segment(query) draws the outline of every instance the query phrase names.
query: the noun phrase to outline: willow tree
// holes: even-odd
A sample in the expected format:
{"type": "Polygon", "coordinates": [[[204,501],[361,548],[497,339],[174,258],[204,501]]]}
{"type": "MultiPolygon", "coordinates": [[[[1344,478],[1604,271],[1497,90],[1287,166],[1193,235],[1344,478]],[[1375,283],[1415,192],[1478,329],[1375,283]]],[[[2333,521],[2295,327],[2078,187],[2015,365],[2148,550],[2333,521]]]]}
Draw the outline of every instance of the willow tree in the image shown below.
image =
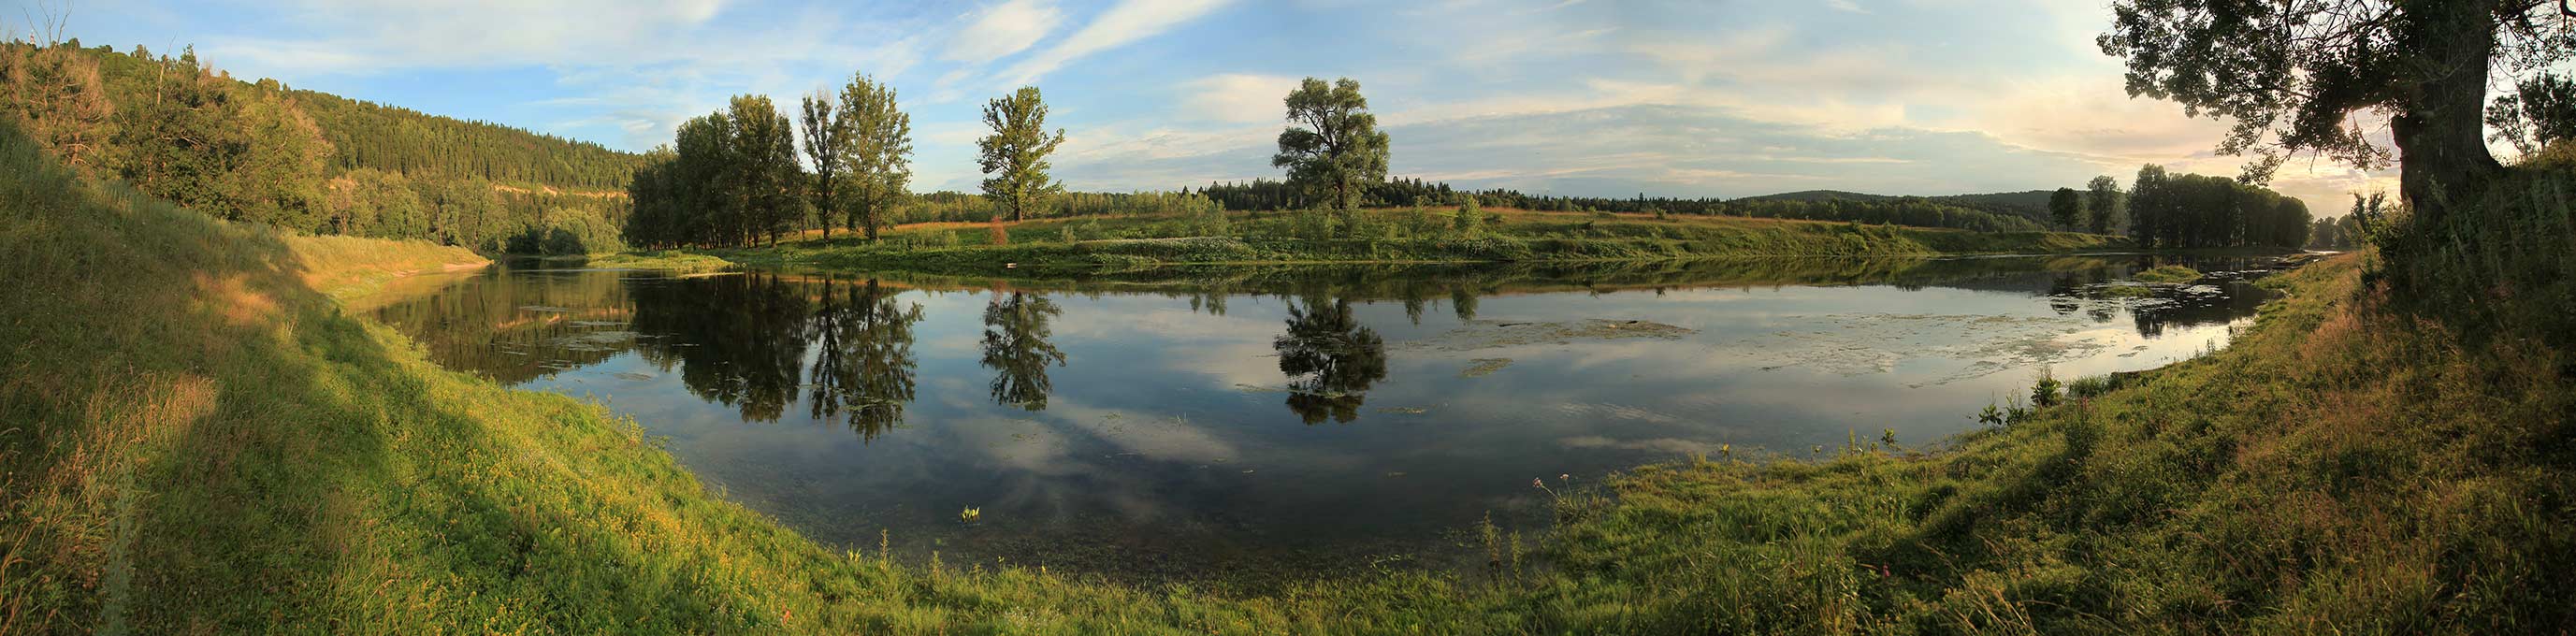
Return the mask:
{"type": "Polygon", "coordinates": [[[2368,169],[2386,166],[2389,151],[2369,141],[2356,113],[2386,116],[2402,169],[2401,193],[2420,221],[2435,221],[2450,211],[2450,201],[2501,169],[2485,144],[2482,118],[2492,68],[2511,74],[2539,72],[2569,59],[2576,30],[2576,11],[2542,0],[2118,0],[2113,28],[2096,41],[2105,54],[2126,58],[2128,93],[2178,101],[2190,115],[2226,118],[2235,123],[2217,147],[2224,154],[2253,156],[2241,179],[2261,183],[2288,158],[2305,152],[2368,169]]]}
{"type": "Polygon", "coordinates": [[[1292,124],[1279,135],[1273,166],[1288,168],[1289,182],[1311,192],[1328,193],[1333,208],[1345,210],[1356,208],[1360,197],[1370,185],[1386,178],[1389,140],[1387,134],[1376,129],[1376,121],[1356,81],[1344,77],[1330,84],[1311,76],[1285,97],[1286,119],[1292,124]]]}
{"type": "Polygon", "coordinates": [[[1024,220],[1028,209],[1043,205],[1046,199],[1062,190],[1062,186],[1046,173],[1052,166],[1046,159],[1065,139],[1061,128],[1049,136],[1044,123],[1048,111],[1037,88],[1024,85],[1011,95],[990,100],[983,110],[984,121],[993,133],[978,140],[981,171],[989,176],[981,183],[986,196],[1007,208],[1014,222],[1024,220]]]}

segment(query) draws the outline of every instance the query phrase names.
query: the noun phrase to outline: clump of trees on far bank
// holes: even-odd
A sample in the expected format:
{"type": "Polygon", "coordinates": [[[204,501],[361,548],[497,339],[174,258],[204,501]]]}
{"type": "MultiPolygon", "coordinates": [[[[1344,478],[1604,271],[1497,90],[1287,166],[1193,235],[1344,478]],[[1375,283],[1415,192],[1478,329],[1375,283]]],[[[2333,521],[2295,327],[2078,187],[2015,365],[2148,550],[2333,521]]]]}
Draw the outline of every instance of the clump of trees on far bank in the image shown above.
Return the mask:
{"type": "Polygon", "coordinates": [[[2170,175],[2163,166],[2147,165],[2140,170],[2128,199],[2131,236],[2142,244],[2162,248],[2194,248],[2255,246],[2299,248],[2307,244],[2312,218],[2303,201],[2261,187],[2245,184],[2233,179],[2192,174],[2170,175]]]}

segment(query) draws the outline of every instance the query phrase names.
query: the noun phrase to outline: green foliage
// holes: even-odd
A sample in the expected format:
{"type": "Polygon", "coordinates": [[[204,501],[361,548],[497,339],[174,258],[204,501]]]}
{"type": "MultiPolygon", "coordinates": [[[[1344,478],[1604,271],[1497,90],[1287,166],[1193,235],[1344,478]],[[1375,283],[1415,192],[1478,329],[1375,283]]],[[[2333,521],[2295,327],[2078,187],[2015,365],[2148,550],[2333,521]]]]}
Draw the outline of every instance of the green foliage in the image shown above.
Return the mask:
{"type": "Polygon", "coordinates": [[[2084,197],[2072,188],[2060,188],[2052,193],[2048,205],[2052,222],[2060,229],[2074,230],[2088,226],[2084,197]]]}
{"type": "MultiPolygon", "coordinates": [[[[813,185],[798,162],[794,126],[765,96],[735,96],[727,109],[689,120],[679,127],[676,149],[657,147],[628,189],[636,209],[625,225],[625,241],[640,247],[657,248],[686,244],[745,245],[766,237],[774,244],[780,234],[803,227],[811,202],[804,198],[804,188],[813,185]]],[[[852,191],[845,180],[835,190],[844,193],[852,191]]]]}
{"type": "Polygon", "coordinates": [[[1296,187],[1321,196],[1330,209],[1347,210],[1359,207],[1370,184],[1386,179],[1389,137],[1379,130],[1356,81],[1344,77],[1330,84],[1310,76],[1286,96],[1287,120],[1293,124],[1282,132],[1277,141],[1278,152],[1272,159],[1273,166],[1289,168],[1288,182],[1296,187]]]}
{"type": "Polygon", "coordinates": [[[2176,264],[2169,264],[2160,266],[2135,274],[2133,278],[2139,281],[2155,283],[2187,283],[2196,281],[2204,277],[2203,273],[2190,267],[2176,264]]]}
{"type": "Polygon", "coordinates": [[[987,178],[982,182],[985,195],[1009,213],[1010,221],[1024,220],[1032,210],[1043,210],[1049,198],[1061,192],[1064,188],[1047,174],[1052,165],[1046,159],[1066,138],[1060,128],[1051,137],[1044,128],[1048,110],[1037,87],[1024,86],[1008,96],[991,100],[983,109],[983,118],[992,133],[979,139],[979,163],[987,178]]]}
{"type": "Polygon", "coordinates": [[[2545,73],[2518,83],[2514,92],[2496,97],[2488,108],[2485,121],[2488,128],[2496,130],[2488,139],[2508,142],[2525,156],[2537,154],[2552,144],[2576,138],[2576,81],[2554,73],[2545,73]]]}
{"type": "Polygon", "coordinates": [[[911,146],[909,115],[899,109],[895,88],[862,74],[854,78],[840,93],[840,111],[852,133],[837,152],[847,167],[852,209],[847,217],[853,228],[863,228],[872,241],[889,221],[896,206],[908,196],[911,146]]]}
{"type": "Polygon", "coordinates": [[[2087,231],[2094,234],[2108,234],[2125,230],[2128,225],[2125,208],[2126,194],[2120,191],[2117,180],[2109,175],[2100,175],[2089,181],[2084,195],[2084,206],[2087,211],[2087,231]]]}
{"type": "Polygon", "coordinates": [[[1461,198],[1460,206],[1453,212],[1451,229],[1455,235],[1461,238],[1474,238],[1483,232],[1484,218],[1475,195],[1467,195],[1461,198]]]}
{"type": "Polygon", "coordinates": [[[2379,199],[2357,199],[2352,216],[2376,246],[2385,265],[2372,274],[2390,284],[2392,302],[2414,313],[2436,318],[2478,341],[2536,339],[2558,347],[2576,347],[2576,249],[2576,203],[2576,163],[2525,162],[2460,202],[2478,215],[2427,219],[2408,208],[2392,209],[2379,199]]]}
{"type": "Polygon", "coordinates": [[[2058,405],[2061,397],[2060,390],[2064,385],[2047,369],[2043,367],[2032,385],[2030,404],[2036,408],[2046,408],[2058,405]]]}
{"type": "Polygon", "coordinates": [[[18,124],[71,164],[91,174],[119,176],[146,193],[228,219],[267,224],[303,232],[427,240],[500,252],[511,237],[562,230],[580,237],[585,245],[614,250],[626,212],[625,200],[605,192],[564,193],[553,186],[594,187],[626,184],[637,156],[491,124],[453,120],[286,87],[273,81],[243,82],[205,68],[190,50],[175,58],[157,57],[137,47],[131,55],[98,48],[0,43],[0,120],[18,124]]]}
{"type": "Polygon", "coordinates": [[[2307,244],[2312,221],[2304,202],[2267,189],[2240,183],[2234,180],[2193,174],[2169,175],[2162,166],[2146,165],[2140,170],[2127,204],[2131,235],[2143,244],[2164,248],[2193,248],[2258,246],[2296,249],[2307,244]]]}

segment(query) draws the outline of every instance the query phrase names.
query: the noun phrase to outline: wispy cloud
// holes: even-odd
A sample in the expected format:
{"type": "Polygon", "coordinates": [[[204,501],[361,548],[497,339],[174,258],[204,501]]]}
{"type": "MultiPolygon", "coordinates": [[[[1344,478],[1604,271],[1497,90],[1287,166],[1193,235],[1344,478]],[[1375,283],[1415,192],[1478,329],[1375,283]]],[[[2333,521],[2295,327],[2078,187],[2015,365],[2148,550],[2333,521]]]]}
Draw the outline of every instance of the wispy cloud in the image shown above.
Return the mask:
{"type": "Polygon", "coordinates": [[[1027,49],[1053,30],[1061,21],[1061,13],[1055,6],[1043,0],[1006,0],[980,9],[963,16],[964,23],[945,45],[942,59],[977,64],[983,64],[1027,49]]]}
{"type": "Polygon", "coordinates": [[[1186,114],[1204,120],[1227,122],[1250,122],[1283,121],[1285,112],[1284,97],[1302,81],[1296,77],[1240,73],[1228,73],[1201,78],[1184,83],[1179,89],[1186,95],[1183,101],[1186,114]]]}
{"type": "Polygon", "coordinates": [[[1204,15],[1225,4],[1227,0],[1121,0],[1081,29],[1059,42],[1014,64],[1001,74],[1008,84],[1025,84],[1030,83],[1076,59],[1147,38],[1204,15]]]}

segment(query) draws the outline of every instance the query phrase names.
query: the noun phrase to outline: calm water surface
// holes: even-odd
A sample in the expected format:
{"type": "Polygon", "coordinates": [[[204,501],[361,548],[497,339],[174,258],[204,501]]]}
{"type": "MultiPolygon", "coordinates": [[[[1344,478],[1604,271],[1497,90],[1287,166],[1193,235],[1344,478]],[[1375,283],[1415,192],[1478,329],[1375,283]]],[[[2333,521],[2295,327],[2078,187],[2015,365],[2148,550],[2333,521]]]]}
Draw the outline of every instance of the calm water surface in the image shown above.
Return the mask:
{"type": "MultiPolygon", "coordinates": [[[[1548,519],[1533,477],[1587,479],[1638,465],[1731,447],[1800,457],[1890,428],[1909,446],[1972,428],[1974,411],[2025,389],[2043,366],[2063,379],[2159,366],[2224,344],[2264,294],[2232,273],[2196,285],[2137,288],[2124,280],[2157,261],[2143,257],[1660,264],[1603,269],[1433,268],[1206,270],[1103,276],[1100,280],[1002,283],[900,276],[752,273],[680,278],[633,271],[497,268],[377,311],[446,365],[528,388],[594,398],[670,440],[669,449],[709,484],[823,542],[872,547],[885,529],[899,552],[960,563],[998,558],[1123,577],[1198,577],[1214,572],[1301,572],[1395,562],[1443,567],[1462,554],[1460,531],[1490,513],[1499,526],[1537,531],[1548,519]],[[960,522],[966,506],[980,508],[980,522],[960,522]]],[[[2243,263],[2199,261],[2204,270],[2228,271],[2243,263]]]]}

